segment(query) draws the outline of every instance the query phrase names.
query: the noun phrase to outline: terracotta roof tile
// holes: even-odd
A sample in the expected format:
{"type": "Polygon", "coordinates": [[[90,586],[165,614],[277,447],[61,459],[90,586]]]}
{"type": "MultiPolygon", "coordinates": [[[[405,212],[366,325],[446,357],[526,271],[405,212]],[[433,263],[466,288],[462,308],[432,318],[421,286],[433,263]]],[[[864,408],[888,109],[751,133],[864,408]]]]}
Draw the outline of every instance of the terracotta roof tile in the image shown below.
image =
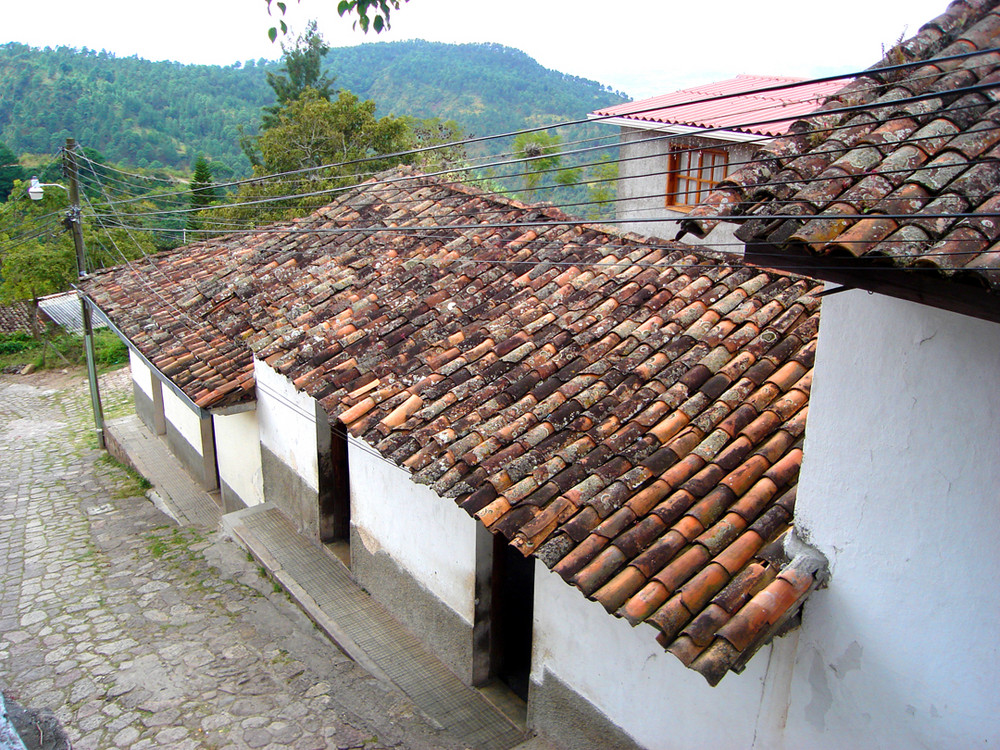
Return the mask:
{"type": "MultiPolygon", "coordinates": [[[[532,554],[614,613],[659,628],[664,645],[696,664],[728,649],[729,667],[750,656],[720,636],[706,645],[706,622],[745,622],[742,610],[784,567],[774,545],[793,519],[783,502],[798,473],[819,304],[817,284],[785,275],[736,266],[677,244],[648,249],[640,238],[593,226],[575,227],[553,208],[530,207],[402,170],[353,189],[309,218],[247,236],[223,237],[151,258],[150,265],[108,270],[88,281],[88,293],[180,386],[206,404],[223,404],[252,396],[251,349],[315,398],[355,436],[456,503],[526,554],[532,554]],[[476,216],[543,223],[529,231],[441,228],[476,216]],[[367,228],[391,215],[399,229],[355,234],[342,229],[367,228]],[[435,226],[440,242],[430,243],[404,230],[409,226],[435,226]],[[180,300],[191,303],[190,318],[174,314],[180,300]]],[[[986,238],[982,226],[964,226],[986,238]]]]}
{"type": "Polygon", "coordinates": [[[792,125],[789,135],[766,145],[767,158],[732,174],[684,222],[685,229],[703,236],[723,217],[744,222],[738,236],[750,243],[747,257],[841,281],[994,320],[1000,319],[1000,283],[990,248],[995,238],[953,226],[968,213],[996,223],[997,206],[990,202],[1000,187],[1000,55],[994,50],[1000,43],[1000,17],[995,0],[955,0],[941,16],[922,27],[916,36],[890,51],[885,59],[828,99],[822,116],[805,117],[792,125]],[[869,272],[890,266],[906,271],[885,277],[869,272]],[[805,222],[767,217],[814,214],[816,218],[805,222]],[[870,121],[867,132],[856,137],[863,119],[870,121]],[[947,60],[941,58],[978,52],[974,56],[947,60]],[[837,108],[867,106],[863,112],[837,108]],[[901,61],[926,64],[900,67],[901,61]],[[737,193],[728,184],[740,185],[737,193]]]}
{"type": "Polygon", "coordinates": [[[23,301],[19,301],[10,304],[0,305],[0,332],[8,333],[27,332],[31,332],[31,321],[32,313],[30,304],[23,301]]]}

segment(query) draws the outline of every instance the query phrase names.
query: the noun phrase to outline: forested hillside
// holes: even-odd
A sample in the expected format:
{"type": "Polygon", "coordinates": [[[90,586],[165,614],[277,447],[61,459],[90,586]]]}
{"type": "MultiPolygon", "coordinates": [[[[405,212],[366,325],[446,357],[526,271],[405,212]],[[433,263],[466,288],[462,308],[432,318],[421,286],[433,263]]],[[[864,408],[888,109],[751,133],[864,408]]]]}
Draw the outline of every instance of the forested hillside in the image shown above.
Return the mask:
{"type": "MultiPolygon", "coordinates": [[[[260,119],[261,108],[275,100],[266,80],[266,71],[277,71],[279,64],[260,61],[226,67],[191,65],[116,57],[108,53],[64,48],[39,50],[16,43],[0,44],[0,140],[17,153],[53,154],[69,136],[104,153],[111,161],[142,167],[190,168],[196,155],[202,152],[240,176],[249,173],[249,165],[239,146],[240,127],[252,133],[260,119]]],[[[545,69],[522,52],[498,45],[452,45],[416,41],[372,44],[330,50],[325,66],[338,86],[377,103],[379,113],[455,120],[468,135],[480,135],[577,118],[596,108],[624,100],[624,96],[593,82],[545,69]]]]}

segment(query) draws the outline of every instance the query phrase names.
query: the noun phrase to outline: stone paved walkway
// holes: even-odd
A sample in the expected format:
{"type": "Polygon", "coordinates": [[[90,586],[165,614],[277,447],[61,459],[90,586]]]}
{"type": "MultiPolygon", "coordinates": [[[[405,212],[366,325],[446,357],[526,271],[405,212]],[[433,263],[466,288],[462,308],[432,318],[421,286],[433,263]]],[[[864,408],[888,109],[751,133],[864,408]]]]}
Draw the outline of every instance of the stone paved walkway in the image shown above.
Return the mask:
{"type": "MultiPolygon", "coordinates": [[[[423,722],[405,695],[377,680],[334,649],[234,545],[213,534],[178,527],[143,497],[138,482],[94,448],[85,382],[77,375],[0,376],[0,690],[24,706],[55,711],[77,750],[161,748],[365,748],[458,748],[423,722]]],[[[109,417],[123,413],[130,395],[126,370],[107,377],[101,387],[109,417]]]]}

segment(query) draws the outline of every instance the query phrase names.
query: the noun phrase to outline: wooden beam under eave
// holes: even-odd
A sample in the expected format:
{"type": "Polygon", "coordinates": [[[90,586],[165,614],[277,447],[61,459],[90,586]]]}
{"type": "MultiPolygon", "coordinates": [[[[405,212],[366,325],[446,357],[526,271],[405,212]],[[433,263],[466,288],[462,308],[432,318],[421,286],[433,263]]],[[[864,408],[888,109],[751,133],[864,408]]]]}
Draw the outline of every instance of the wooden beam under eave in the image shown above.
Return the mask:
{"type": "Polygon", "coordinates": [[[978,285],[950,280],[938,271],[890,266],[874,266],[854,258],[847,259],[787,252],[783,249],[768,247],[752,249],[748,247],[743,258],[747,263],[765,268],[771,268],[906,300],[993,322],[1000,323],[1000,294],[978,285]]]}

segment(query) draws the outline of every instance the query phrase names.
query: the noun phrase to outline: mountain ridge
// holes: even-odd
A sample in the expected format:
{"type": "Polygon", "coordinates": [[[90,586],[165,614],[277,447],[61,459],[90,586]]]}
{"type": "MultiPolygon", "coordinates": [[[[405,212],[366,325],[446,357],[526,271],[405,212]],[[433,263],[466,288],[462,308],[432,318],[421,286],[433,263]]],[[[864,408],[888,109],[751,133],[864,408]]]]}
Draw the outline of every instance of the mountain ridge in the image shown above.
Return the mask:
{"type": "MultiPolygon", "coordinates": [[[[219,66],[147,61],[136,56],[118,57],[108,52],[62,47],[41,49],[10,41],[0,46],[0,140],[17,153],[54,154],[68,136],[105,154],[111,161],[142,167],[188,168],[197,154],[204,153],[239,177],[250,170],[238,143],[241,132],[255,132],[262,107],[274,101],[265,73],[281,68],[278,62],[256,61],[219,66]]],[[[524,52],[497,44],[449,44],[417,40],[400,42],[376,42],[330,49],[323,68],[336,79],[336,86],[377,102],[378,114],[455,120],[469,136],[486,135],[581,118],[594,109],[627,100],[626,96],[596,82],[544,68],[524,52]]]]}

